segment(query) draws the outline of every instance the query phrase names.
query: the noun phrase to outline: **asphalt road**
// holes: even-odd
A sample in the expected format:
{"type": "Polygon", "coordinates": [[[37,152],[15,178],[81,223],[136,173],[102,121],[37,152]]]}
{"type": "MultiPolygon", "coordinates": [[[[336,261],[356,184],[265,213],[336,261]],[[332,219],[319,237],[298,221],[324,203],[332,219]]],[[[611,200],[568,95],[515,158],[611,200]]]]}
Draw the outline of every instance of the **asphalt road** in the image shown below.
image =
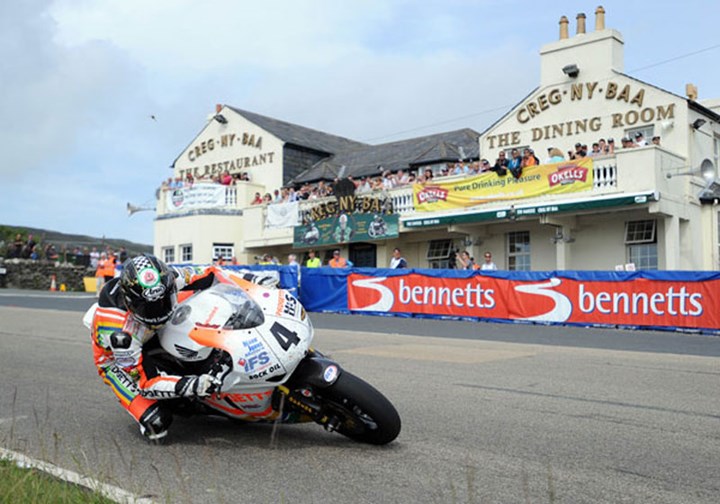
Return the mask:
{"type": "Polygon", "coordinates": [[[270,426],[237,425],[221,419],[176,418],[168,446],[147,446],[93,368],[88,336],[80,321],[82,307],[68,308],[73,302],[91,304],[92,298],[62,300],[62,309],[49,309],[33,297],[34,308],[19,307],[27,298],[0,296],[0,411],[0,445],[88,474],[142,495],[169,502],[350,502],[508,503],[529,502],[597,503],[602,502],[717,503],[720,489],[717,476],[720,465],[720,338],[694,335],[361,317],[313,316],[318,327],[315,347],[329,353],[349,370],[371,382],[396,404],[404,425],[398,440],[385,448],[360,445],[312,425],[282,426],[273,444],[270,426]]]}

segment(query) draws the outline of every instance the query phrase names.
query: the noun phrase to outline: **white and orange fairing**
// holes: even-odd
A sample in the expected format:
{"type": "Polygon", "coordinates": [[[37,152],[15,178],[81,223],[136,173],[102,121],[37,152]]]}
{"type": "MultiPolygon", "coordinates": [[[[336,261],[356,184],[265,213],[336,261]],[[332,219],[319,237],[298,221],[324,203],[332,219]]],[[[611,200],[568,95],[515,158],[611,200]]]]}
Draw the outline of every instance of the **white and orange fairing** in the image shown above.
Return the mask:
{"type": "Polygon", "coordinates": [[[308,351],[313,335],[313,329],[309,319],[297,299],[285,290],[264,288],[246,280],[240,275],[221,270],[216,276],[218,283],[205,290],[194,293],[177,307],[171,319],[159,333],[162,349],[181,360],[191,362],[207,359],[215,348],[223,350],[232,357],[232,369],[225,375],[221,392],[203,400],[205,404],[227,415],[249,421],[274,419],[275,414],[271,406],[272,390],[287,380],[308,351]]]}

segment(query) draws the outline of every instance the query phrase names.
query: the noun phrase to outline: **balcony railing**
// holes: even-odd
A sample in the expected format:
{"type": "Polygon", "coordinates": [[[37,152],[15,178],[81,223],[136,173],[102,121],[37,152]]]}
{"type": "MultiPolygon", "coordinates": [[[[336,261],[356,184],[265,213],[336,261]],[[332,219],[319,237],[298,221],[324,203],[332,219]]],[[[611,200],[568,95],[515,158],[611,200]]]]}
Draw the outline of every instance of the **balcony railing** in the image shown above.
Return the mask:
{"type": "Polygon", "coordinates": [[[235,185],[226,186],[208,182],[198,182],[191,186],[178,189],[160,188],[157,193],[157,215],[166,217],[179,216],[191,213],[215,211],[225,213],[235,211],[239,212],[249,204],[251,195],[262,190],[262,186],[244,182],[240,182],[235,185]]]}
{"type": "MultiPolygon", "coordinates": [[[[662,148],[647,147],[620,151],[612,156],[593,159],[593,185],[589,191],[538,196],[529,198],[484,203],[464,210],[471,212],[480,212],[513,205],[555,203],[580,198],[588,198],[646,191],[656,191],[678,198],[694,189],[690,181],[685,179],[667,179],[665,175],[672,171],[679,171],[687,166],[687,160],[662,148]]],[[[227,186],[224,190],[219,206],[225,210],[242,210],[244,222],[243,234],[246,247],[262,247],[292,243],[293,224],[305,220],[322,218],[318,207],[326,205],[325,210],[338,203],[335,197],[300,201],[294,215],[299,218],[277,226],[268,226],[268,205],[249,205],[248,197],[256,192],[266,193],[266,188],[258,186],[227,186]]],[[[356,195],[357,198],[377,198],[381,207],[387,201],[392,203],[392,211],[406,218],[416,213],[413,197],[413,185],[406,185],[387,190],[382,190],[356,195]]],[[[161,197],[158,206],[158,214],[166,213],[169,218],[172,214],[183,215],[175,210],[165,208],[160,204],[171,200],[161,197]]],[[[461,176],[449,176],[438,180],[451,182],[465,178],[461,176]]],[[[433,212],[422,212],[423,216],[442,215],[443,211],[433,212]]],[[[290,208],[276,208],[271,210],[289,211],[290,208]]]]}

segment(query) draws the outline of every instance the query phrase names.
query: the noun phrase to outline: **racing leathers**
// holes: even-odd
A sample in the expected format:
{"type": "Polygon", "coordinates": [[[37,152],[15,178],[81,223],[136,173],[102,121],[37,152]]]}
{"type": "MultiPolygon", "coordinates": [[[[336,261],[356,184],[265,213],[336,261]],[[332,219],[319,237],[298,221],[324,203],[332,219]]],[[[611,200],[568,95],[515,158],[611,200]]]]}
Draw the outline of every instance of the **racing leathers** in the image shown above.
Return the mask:
{"type": "MultiPolygon", "coordinates": [[[[225,369],[216,367],[201,374],[181,375],[143,350],[157,343],[156,332],[160,327],[150,327],[136,320],[125,307],[118,278],[109,281],[101,291],[91,325],[95,364],[99,374],[116,395],[120,403],[138,423],[142,434],[150,440],[158,440],[165,437],[173,416],[163,404],[161,400],[188,397],[205,397],[219,390],[225,369]]],[[[169,266],[176,276],[175,283],[180,298],[191,295],[192,291],[203,290],[218,282],[233,283],[230,278],[233,274],[211,266],[199,272],[190,267],[182,268],[169,266]]],[[[269,286],[276,284],[275,279],[245,273],[239,275],[245,280],[269,286]]]]}

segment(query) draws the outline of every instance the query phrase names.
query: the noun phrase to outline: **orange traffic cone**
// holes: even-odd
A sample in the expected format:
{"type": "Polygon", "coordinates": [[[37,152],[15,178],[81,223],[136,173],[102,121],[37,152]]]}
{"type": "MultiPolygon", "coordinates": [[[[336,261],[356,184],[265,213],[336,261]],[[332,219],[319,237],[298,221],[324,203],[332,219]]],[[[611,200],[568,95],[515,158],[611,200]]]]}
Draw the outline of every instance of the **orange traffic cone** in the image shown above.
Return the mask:
{"type": "Polygon", "coordinates": [[[57,291],[56,276],[57,275],[51,275],[51,280],[50,291],[57,291]]]}

